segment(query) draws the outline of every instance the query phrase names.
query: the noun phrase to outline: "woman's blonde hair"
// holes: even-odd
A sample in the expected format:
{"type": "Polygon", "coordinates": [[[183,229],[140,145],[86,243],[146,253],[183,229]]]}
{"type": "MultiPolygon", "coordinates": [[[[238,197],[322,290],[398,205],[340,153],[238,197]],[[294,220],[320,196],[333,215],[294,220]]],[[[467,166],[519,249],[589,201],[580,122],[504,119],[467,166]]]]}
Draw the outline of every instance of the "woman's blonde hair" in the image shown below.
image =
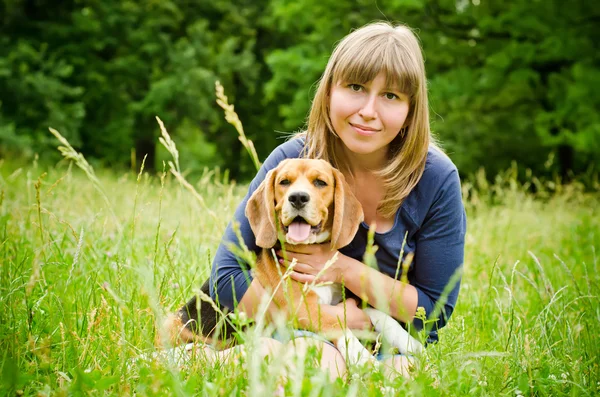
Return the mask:
{"type": "Polygon", "coordinates": [[[306,135],[305,157],[324,159],[339,169],[351,175],[351,171],[338,150],[341,143],[334,130],[329,115],[329,100],[332,85],[341,82],[349,82],[361,84],[371,81],[382,71],[386,77],[386,86],[394,86],[409,97],[409,111],[404,127],[389,146],[389,163],[376,173],[383,181],[387,193],[377,209],[384,217],[393,217],[403,201],[418,182],[424,170],[429,145],[434,143],[430,131],[425,69],[421,49],[417,38],[409,28],[402,25],[394,26],[385,22],[379,22],[367,25],[350,33],[335,47],[320,81],[309,114],[306,135]]]}

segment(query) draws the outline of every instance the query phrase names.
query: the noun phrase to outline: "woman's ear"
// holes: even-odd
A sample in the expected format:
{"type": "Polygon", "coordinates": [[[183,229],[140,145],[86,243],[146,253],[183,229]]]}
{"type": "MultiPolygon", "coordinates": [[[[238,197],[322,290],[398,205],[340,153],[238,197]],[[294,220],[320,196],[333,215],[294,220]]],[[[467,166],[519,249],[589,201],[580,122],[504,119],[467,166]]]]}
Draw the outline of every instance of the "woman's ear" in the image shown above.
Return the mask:
{"type": "Polygon", "coordinates": [[[361,204],[352,192],[342,173],[334,167],[333,171],[335,180],[334,201],[334,213],[332,231],[331,244],[334,249],[338,249],[350,244],[354,237],[360,224],[364,220],[364,215],[361,204]]]}
{"type": "Polygon", "coordinates": [[[408,126],[406,124],[400,129],[399,134],[403,139],[406,135],[408,130],[408,126]]]}
{"type": "Polygon", "coordinates": [[[246,206],[245,213],[255,237],[257,246],[264,248],[271,248],[276,244],[277,238],[277,232],[275,212],[274,182],[276,177],[278,166],[268,172],[264,180],[254,192],[248,201],[246,206]]]}

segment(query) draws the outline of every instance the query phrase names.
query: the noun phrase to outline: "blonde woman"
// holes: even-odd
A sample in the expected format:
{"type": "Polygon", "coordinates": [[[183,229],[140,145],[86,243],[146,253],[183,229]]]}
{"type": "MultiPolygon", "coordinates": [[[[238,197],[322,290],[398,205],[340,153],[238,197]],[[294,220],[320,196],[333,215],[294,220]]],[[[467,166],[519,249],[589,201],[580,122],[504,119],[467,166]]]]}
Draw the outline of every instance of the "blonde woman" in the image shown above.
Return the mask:
{"type": "MultiPolygon", "coordinates": [[[[267,159],[250,186],[248,193],[235,213],[245,245],[257,251],[254,235],[244,214],[247,200],[269,171],[286,158],[307,157],[327,160],[343,173],[363,208],[365,219],[351,244],[339,250],[337,262],[323,272],[323,266],[335,253],[328,244],[286,248],[290,257],[298,260],[291,277],[300,282],[313,282],[319,273],[319,281],[341,282],[356,296],[367,297],[370,305],[390,311],[391,316],[405,324],[411,323],[418,329],[423,327],[422,321],[414,318],[417,308],[421,306],[429,317],[452,277],[463,262],[466,221],[456,166],[436,146],[430,133],[426,78],[421,48],[413,32],[406,26],[394,26],[387,23],[372,23],[352,32],[337,45],[320,80],[309,116],[307,130],[276,148],[267,159]],[[377,270],[362,263],[370,226],[375,228],[377,270]],[[401,250],[415,255],[406,275],[408,282],[402,285],[398,268],[401,250]]],[[[239,242],[230,224],[215,256],[211,276],[211,296],[230,309],[237,306],[252,316],[265,293],[258,281],[251,278],[235,256],[227,248],[229,242],[239,242]]],[[[334,346],[306,332],[297,332],[300,337],[292,341],[296,350],[315,344],[322,350],[321,365],[335,376],[343,376],[347,370],[343,358],[334,346]]],[[[369,317],[350,299],[345,307],[331,306],[327,310],[338,315],[352,330],[370,327],[369,317]]],[[[437,341],[437,330],[445,325],[455,306],[459,289],[459,282],[453,285],[429,336],[429,342],[437,341]]],[[[381,357],[386,366],[404,374],[411,361],[406,356],[381,357]]],[[[268,348],[276,348],[279,343],[273,340],[268,348]]]]}

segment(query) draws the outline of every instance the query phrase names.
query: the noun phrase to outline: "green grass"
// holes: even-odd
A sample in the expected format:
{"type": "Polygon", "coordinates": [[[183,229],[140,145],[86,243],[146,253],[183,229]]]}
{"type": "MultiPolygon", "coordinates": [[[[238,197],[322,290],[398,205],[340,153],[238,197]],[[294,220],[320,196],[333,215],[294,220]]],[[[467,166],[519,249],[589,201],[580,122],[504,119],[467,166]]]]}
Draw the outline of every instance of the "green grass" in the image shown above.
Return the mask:
{"type": "Polygon", "coordinates": [[[331,396],[434,395],[597,395],[600,391],[600,340],[597,335],[600,324],[600,277],[598,272],[600,243],[600,206],[597,194],[584,193],[576,184],[566,186],[543,184],[534,196],[507,174],[491,186],[481,182],[463,184],[469,219],[465,269],[459,301],[449,325],[440,332],[440,343],[428,348],[411,380],[386,378],[376,370],[352,374],[347,381],[329,382],[310,358],[305,365],[298,364],[280,390],[284,365],[277,356],[264,363],[253,358],[250,350],[247,363],[210,365],[201,357],[193,358],[190,366],[180,370],[163,363],[139,363],[127,368],[130,360],[154,349],[155,321],[187,300],[207,277],[212,257],[224,229],[246,188],[227,182],[223,176],[207,173],[193,185],[204,200],[204,205],[169,174],[162,179],[145,174],[100,172],[97,176],[108,202],[81,170],[63,164],[48,170],[35,164],[18,168],[2,163],[0,218],[0,395],[235,395],[258,396],[282,395],[331,396]]]}

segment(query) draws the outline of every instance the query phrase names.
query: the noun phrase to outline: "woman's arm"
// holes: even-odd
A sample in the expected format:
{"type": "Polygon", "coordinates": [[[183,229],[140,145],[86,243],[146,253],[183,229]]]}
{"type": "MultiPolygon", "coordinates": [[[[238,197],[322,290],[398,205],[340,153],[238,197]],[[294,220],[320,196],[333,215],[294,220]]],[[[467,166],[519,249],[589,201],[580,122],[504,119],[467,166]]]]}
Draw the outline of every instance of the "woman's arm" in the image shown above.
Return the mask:
{"type": "Polygon", "coordinates": [[[367,301],[373,307],[388,313],[394,318],[405,323],[411,322],[416,312],[418,301],[418,294],[415,287],[395,279],[350,257],[340,255],[339,259],[342,270],[342,274],[341,283],[352,292],[363,300],[367,301]]]}
{"type": "MultiPolygon", "coordinates": [[[[418,294],[415,287],[397,280],[366,265],[361,262],[331,249],[329,243],[317,245],[289,247],[288,254],[298,260],[290,276],[298,282],[314,282],[316,274],[321,273],[318,282],[332,282],[342,284],[354,294],[374,307],[389,313],[393,317],[404,322],[411,322],[417,309],[418,294]],[[336,252],[337,252],[337,260],[324,272],[322,264],[329,262],[336,252]]],[[[283,259],[279,262],[284,264],[283,259]]],[[[279,250],[280,255],[284,254],[279,250]]]]}
{"type": "MultiPolygon", "coordinates": [[[[464,259],[464,251],[466,228],[466,216],[463,203],[458,173],[455,169],[446,176],[439,189],[416,236],[413,276],[411,282],[416,288],[418,295],[418,306],[424,308],[427,318],[431,318],[437,304],[441,304],[441,310],[437,315],[437,320],[432,324],[433,330],[441,328],[445,325],[453,312],[458,296],[464,259]]],[[[419,330],[423,327],[422,320],[415,319],[413,323],[419,330]]]]}

